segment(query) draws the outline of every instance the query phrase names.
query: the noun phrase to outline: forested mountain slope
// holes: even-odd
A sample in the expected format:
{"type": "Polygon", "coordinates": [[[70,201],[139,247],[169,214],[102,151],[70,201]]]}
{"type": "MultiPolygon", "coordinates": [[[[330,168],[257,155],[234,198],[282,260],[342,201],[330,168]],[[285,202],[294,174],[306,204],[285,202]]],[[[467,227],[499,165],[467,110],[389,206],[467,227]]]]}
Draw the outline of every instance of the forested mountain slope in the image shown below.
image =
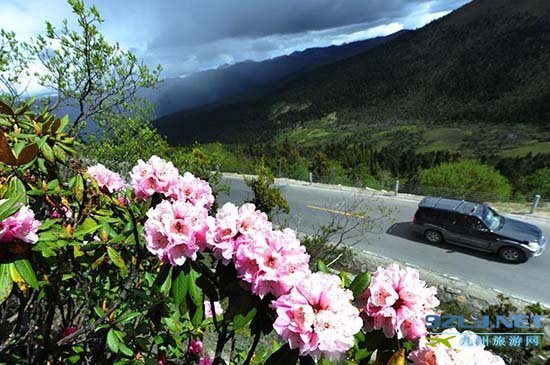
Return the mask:
{"type": "Polygon", "coordinates": [[[158,120],[156,125],[173,143],[188,144],[193,142],[269,140],[274,136],[296,128],[309,128],[328,122],[327,133],[346,131],[347,135],[361,136],[369,127],[412,122],[438,125],[477,124],[481,128],[494,123],[506,125],[532,124],[545,129],[550,119],[550,0],[475,0],[470,3],[421,29],[405,34],[375,48],[345,60],[315,69],[259,100],[174,114],[158,120]]]}

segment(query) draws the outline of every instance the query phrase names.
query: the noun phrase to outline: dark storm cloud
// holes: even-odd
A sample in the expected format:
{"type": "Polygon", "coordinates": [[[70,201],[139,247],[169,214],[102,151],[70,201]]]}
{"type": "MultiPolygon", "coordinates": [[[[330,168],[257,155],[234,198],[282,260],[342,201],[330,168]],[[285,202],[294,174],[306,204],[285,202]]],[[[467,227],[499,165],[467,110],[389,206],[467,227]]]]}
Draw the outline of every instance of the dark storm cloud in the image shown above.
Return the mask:
{"type": "MultiPolygon", "coordinates": [[[[164,67],[166,77],[183,75],[228,63],[238,62],[246,59],[261,60],[312,47],[320,47],[354,41],[392,33],[404,28],[418,28],[464,4],[470,0],[156,0],[86,0],[87,5],[96,4],[105,20],[102,29],[110,41],[117,41],[144,59],[149,64],[161,63],[164,67]]],[[[48,18],[58,25],[63,17],[71,17],[70,9],[65,0],[2,0],[0,4],[0,24],[21,34],[29,36],[43,29],[43,21],[48,18]]]]}
{"type": "MultiPolygon", "coordinates": [[[[382,19],[390,20],[405,17],[420,6],[429,4],[436,11],[453,8],[453,3],[464,3],[464,1],[402,0],[279,0],[275,1],[241,0],[205,0],[201,1],[185,1],[159,10],[165,16],[159,33],[152,43],[151,48],[179,45],[190,46],[202,44],[225,38],[257,38],[275,34],[291,34],[335,28],[358,23],[366,24],[378,22],[382,19]]],[[[162,2],[157,2],[156,6],[162,7],[162,2]]]]}
{"type": "MultiPolygon", "coordinates": [[[[415,28],[467,2],[468,0],[279,0],[261,1],[257,0],[199,0],[193,1],[182,1],[169,7],[158,1],[146,12],[157,15],[153,21],[159,26],[148,38],[147,55],[153,58],[163,53],[164,59],[171,58],[165,69],[171,74],[186,74],[200,68],[209,68],[230,61],[249,59],[258,60],[276,56],[309,47],[330,45],[337,40],[341,43],[365,38],[362,33],[374,27],[387,26],[376,33],[363,33],[368,36],[384,35],[403,28],[415,28]]],[[[132,6],[140,6],[139,1],[132,6]]]]}

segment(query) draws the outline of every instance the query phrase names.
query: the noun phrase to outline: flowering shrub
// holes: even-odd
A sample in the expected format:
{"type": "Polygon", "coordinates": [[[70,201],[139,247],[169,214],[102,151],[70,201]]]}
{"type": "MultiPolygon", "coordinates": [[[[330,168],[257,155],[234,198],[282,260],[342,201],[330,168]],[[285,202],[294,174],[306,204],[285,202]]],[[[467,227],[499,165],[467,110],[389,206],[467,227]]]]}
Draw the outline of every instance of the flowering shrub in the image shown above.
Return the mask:
{"type": "Polygon", "coordinates": [[[439,342],[435,344],[430,344],[423,338],[420,342],[419,349],[410,353],[408,357],[416,365],[430,365],[434,364],[449,365],[505,365],[503,359],[484,349],[484,345],[480,343],[476,334],[469,331],[459,332],[455,329],[446,329],[439,335],[433,336],[433,339],[448,339],[449,345],[439,342]],[[471,344],[465,347],[465,343],[471,344]]]}
{"type": "Polygon", "coordinates": [[[318,360],[324,352],[330,358],[338,358],[354,345],[354,335],[360,331],[363,324],[360,318],[358,309],[352,304],[353,294],[347,289],[342,288],[341,280],[337,275],[320,273],[311,273],[306,276],[291,289],[290,293],[282,296],[272,303],[277,312],[277,317],[274,323],[274,327],[277,333],[289,342],[291,348],[299,348],[301,356],[310,355],[314,360],[318,360]]]}
{"type": "MultiPolygon", "coordinates": [[[[19,206],[17,211],[12,215],[0,222],[0,242],[4,242],[8,243],[14,241],[19,240],[26,243],[36,243],[38,239],[37,231],[41,223],[41,222],[35,219],[34,213],[28,206],[21,206],[16,202],[15,207],[19,206]]],[[[7,203],[5,199],[1,199],[0,204],[3,205],[7,203]]]]}
{"type": "Polygon", "coordinates": [[[434,287],[427,287],[425,282],[420,280],[416,269],[409,268],[401,269],[395,263],[386,268],[379,268],[373,273],[371,283],[362,297],[366,302],[363,313],[367,331],[382,330],[386,337],[391,338],[397,333],[398,338],[405,338],[409,340],[415,340],[427,335],[425,315],[435,314],[434,310],[439,304],[434,287]]]}
{"type": "Polygon", "coordinates": [[[480,348],[470,349],[454,346],[447,348],[427,346],[424,316],[435,312],[438,304],[434,289],[419,280],[417,271],[391,265],[372,273],[361,273],[352,282],[346,273],[329,273],[322,261],[317,264],[318,272],[313,272],[310,257],[291,229],[275,229],[266,215],[250,203],[239,207],[229,202],[215,211],[213,194],[208,182],[197,178],[189,172],[181,173],[173,163],[153,155],[147,162],[140,160],[130,173],[129,184],[117,173],[98,163],[84,168],[78,161],[78,143],[63,132],[69,119],[59,119],[46,113],[35,115],[28,104],[16,109],[0,103],[0,159],[1,163],[0,216],[0,362],[17,363],[120,363],[168,364],[173,362],[191,364],[291,364],[321,361],[346,361],[350,364],[367,364],[372,358],[379,364],[403,364],[406,357],[418,364],[467,363],[466,358],[487,359],[498,365],[500,359],[480,348]],[[279,334],[280,342],[271,346],[260,340],[272,332],[279,334]]]}

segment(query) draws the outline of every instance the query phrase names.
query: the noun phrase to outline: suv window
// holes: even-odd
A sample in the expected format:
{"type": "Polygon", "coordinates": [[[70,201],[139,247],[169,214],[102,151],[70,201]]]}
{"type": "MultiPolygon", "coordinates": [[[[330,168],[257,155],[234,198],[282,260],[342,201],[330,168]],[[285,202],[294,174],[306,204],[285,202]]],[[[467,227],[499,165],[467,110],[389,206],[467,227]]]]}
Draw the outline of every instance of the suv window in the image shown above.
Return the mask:
{"type": "Polygon", "coordinates": [[[452,219],[451,216],[453,215],[449,212],[443,211],[444,210],[435,209],[423,208],[425,209],[421,209],[421,215],[425,220],[436,223],[451,223],[452,219]]]}
{"type": "Polygon", "coordinates": [[[458,215],[456,220],[456,224],[458,224],[466,228],[471,230],[480,231],[487,228],[485,226],[477,217],[465,215],[458,215]]]}

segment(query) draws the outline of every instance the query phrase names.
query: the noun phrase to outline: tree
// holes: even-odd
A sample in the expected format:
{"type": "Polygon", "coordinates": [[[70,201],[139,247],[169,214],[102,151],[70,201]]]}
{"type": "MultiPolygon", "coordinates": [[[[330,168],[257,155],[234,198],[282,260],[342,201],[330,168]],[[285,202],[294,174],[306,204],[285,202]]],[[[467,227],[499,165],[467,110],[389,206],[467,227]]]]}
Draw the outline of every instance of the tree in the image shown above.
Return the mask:
{"type": "MultiPolygon", "coordinates": [[[[131,52],[122,48],[118,43],[110,44],[97,27],[104,22],[95,6],[87,8],[82,0],[68,0],[77,21],[77,29],[71,29],[67,18],[59,28],[46,21],[46,32],[37,36],[28,43],[15,41],[15,34],[6,32],[2,33],[3,42],[9,46],[8,54],[13,56],[0,56],[12,65],[3,85],[14,96],[14,85],[20,81],[22,72],[26,70],[30,62],[36,59],[40,64],[40,70],[33,74],[40,85],[57,94],[54,98],[45,100],[50,112],[64,106],[76,108],[77,114],[70,129],[71,135],[77,135],[87,121],[92,121],[101,126],[113,122],[114,116],[131,115],[135,104],[142,100],[138,95],[138,89],[154,87],[159,81],[161,65],[151,69],[141,61],[131,52]]],[[[0,55],[7,52],[0,51],[0,55]]]]}
{"type": "Polygon", "coordinates": [[[19,99],[24,92],[25,88],[21,89],[22,77],[28,74],[28,68],[32,60],[28,52],[28,45],[17,41],[15,33],[0,29],[0,98],[7,102],[8,105],[13,104],[19,99]]]}
{"type": "Polygon", "coordinates": [[[154,154],[165,157],[170,147],[164,137],[158,133],[151,122],[153,114],[152,107],[148,102],[143,105],[138,104],[133,107],[134,110],[132,115],[121,114],[117,118],[113,118],[111,123],[107,123],[98,133],[91,134],[83,147],[86,157],[98,161],[102,161],[105,165],[124,173],[128,172],[129,167],[134,165],[140,159],[146,159],[154,154]]]}
{"type": "Polygon", "coordinates": [[[507,179],[498,172],[495,168],[481,163],[475,160],[465,160],[458,162],[444,163],[436,167],[420,171],[420,183],[427,194],[433,194],[451,196],[458,198],[467,198],[477,200],[491,200],[495,199],[500,200],[509,198],[512,191],[511,187],[507,179]]]}
{"type": "Polygon", "coordinates": [[[538,194],[546,198],[546,199],[550,198],[550,168],[544,168],[535,171],[535,172],[521,179],[520,185],[523,192],[531,195],[538,194]]]}
{"type": "Polygon", "coordinates": [[[259,164],[256,170],[257,178],[245,178],[245,182],[252,190],[254,197],[248,201],[254,204],[258,209],[266,213],[270,218],[274,217],[277,213],[282,212],[289,213],[289,207],[279,188],[271,186],[274,184],[275,178],[268,168],[263,160],[259,164]]]}

